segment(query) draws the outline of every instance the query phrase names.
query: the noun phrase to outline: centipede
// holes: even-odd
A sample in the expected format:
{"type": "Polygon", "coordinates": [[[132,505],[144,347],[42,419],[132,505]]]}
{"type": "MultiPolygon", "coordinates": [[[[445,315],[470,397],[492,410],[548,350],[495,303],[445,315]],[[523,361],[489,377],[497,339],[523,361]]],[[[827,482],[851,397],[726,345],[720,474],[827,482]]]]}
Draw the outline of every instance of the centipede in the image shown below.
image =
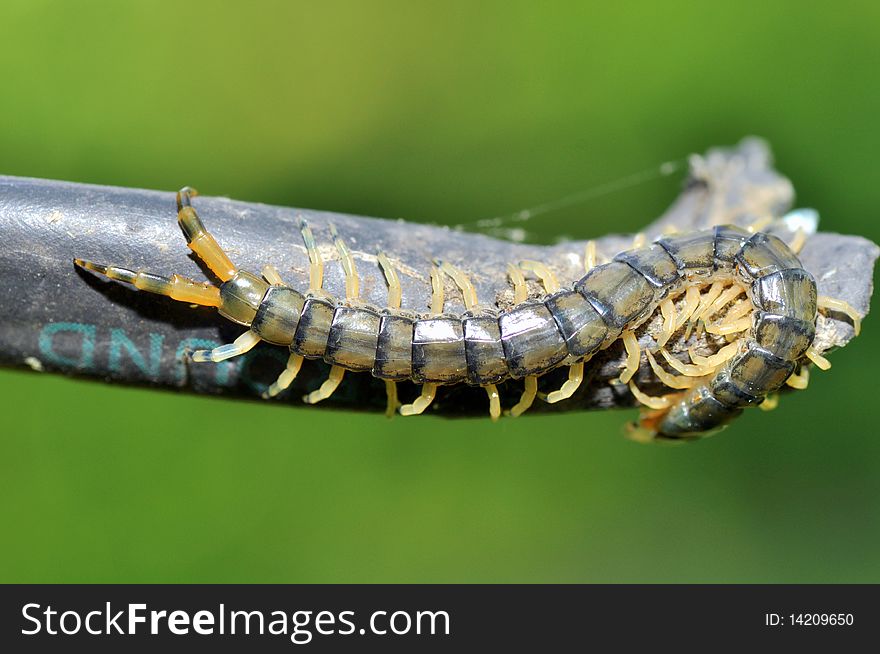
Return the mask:
{"type": "Polygon", "coordinates": [[[329,399],[349,374],[369,374],[385,383],[387,415],[415,416],[428,410],[439,393],[460,385],[483,388],[491,421],[522,416],[537,401],[555,404],[571,398],[588,376],[593,358],[620,341],[627,356],[618,376],[609,382],[630,393],[642,407],[638,421],[627,425],[628,436],[637,441],[688,441],[720,431],[748,407],[773,408],[782,389],[805,390],[812,367],[826,370],[831,363],[813,346],[817,318],[822,312],[845,316],[859,334],[862,315],[846,301],[817,294],[816,282],[797,257],[810,230],[797,228],[787,243],[771,217],[743,227],[725,223],[686,233],[671,230],[650,242],[642,235],[609,259],[601,261],[593,241],[582,252],[583,276],[569,283],[561,283],[547,262],[529,260],[510,262],[505,272],[513,297],[509,303],[480,301],[465,267],[437,258],[431,261],[429,301],[423,312],[401,308],[401,283],[391,253],[375,253],[388,290],[384,307],[362,300],[358,267],[343,237],[331,224],[330,238],[345,276],[345,296],[334,296],[324,288],[324,260],[309,223],[301,217],[297,226],[308,257],[308,286],[290,285],[270,262],[258,274],[238,267],[203,223],[193,201],[198,192],[186,186],[176,194],[177,221],[189,248],[220,282],[202,282],[177,274],[168,276],[75,258],[74,265],[141,290],[193,305],[212,307],[224,318],[247,329],[231,343],[191,353],[192,363],[217,363],[243,355],[262,342],[289,349],[286,367],[262,395],[269,400],[286,392],[308,359],[324,360],[330,367],[326,380],[302,399],[310,405],[329,399]],[[712,344],[711,351],[700,353],[691,345],[684,360],[666,348],[673,336],[687,340],[694,334],[712,344]],[[646,365],[667,390],[651,396],[639,387],[635,374],[646,365]],[[499,384],[522,384],[517,403],[502,408],[499,384]],[[406,404],[399,399],[398,383],[411,382],[419,386],[418,396],[406,404]],[[447,280],[459,295],[465,311],[446,311],[447,280]],[[557,388],[547,388],[542,377],[563,368],[568,374],[557,388]],[[643,347],[637,335],[652,323],[652,344],[643,347]]]}

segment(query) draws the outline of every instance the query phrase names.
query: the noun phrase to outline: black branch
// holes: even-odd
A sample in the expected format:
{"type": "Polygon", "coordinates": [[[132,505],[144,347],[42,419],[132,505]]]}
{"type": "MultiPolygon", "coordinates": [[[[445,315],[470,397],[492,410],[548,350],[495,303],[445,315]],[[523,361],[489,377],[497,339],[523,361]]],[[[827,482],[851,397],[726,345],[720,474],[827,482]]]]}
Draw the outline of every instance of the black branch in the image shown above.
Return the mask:
{"type": "MultiPolygon", "coordinates": [[[[97,277],[73,266],[74,257],[167,275],[175,272],[198,279],[212,278],[188,252],[176,224],[175,193],[0,176],[0,364],[129,384],[138,384],[241,398],[256,398],[279,373],[288,354],[283,348],[262,344],[246,356],[220,364],[194,364],[187,355],[193,350],[231,341],[243,331],[207,308],[196,308],[97,277]]],[[[338,296],[344,296],[344,275],[328,235],[333,223],[355,254],[364,300],[383,307],[388,291],[375,257],[378,250],[390,254],[403,285],[403,308],[424,312],[429,308],[431,260],[441,257],[469,273],[482,303],[504,307],[512,303],[512,291],[506,276],[506,264],[532,258],[547,263],[565,284],[582,276],[585,240],[547,246],[515,243],[448,228],[303,209],[284,208],[201,196],[194,201],[202,219],[239,266],[258,273],[266,263],[275,265],[287,283],[302,290],[308,286],[308,259],[297,227],[300,215],[310,222],[325,260],[325,289],[338,296]]],[[[723,222],[746,225],[765,215],[782,216],[794,201],[792,184],[773,169],[769,151],[761,141],[748,139],[735,148],[714,150],[692,158],[684,189],[672,207],[643,231],[650,240],[667,229],[692,230],[723,222]]],[[[800,256],[805,268],[815,276],[821,294],[843,299],[867,315],[878,247],[862,237],[817,233],[809,238],[800,256]]],[[[634,406],[634,399],[626,388],[608,383],[619,374],[625,356],[619,342],[590,361],[588,379],[571,399],[555,405],[535,402],[534,412],[634,406]]],[[[384,385],[367,374],[349,374],[333,398],[320,406],[381,410],[385,406],[384,385]]],[[[487,411],[484,391],[458,385],[443,391],[432,409],[449,417],[487,411]]],[[[816,347],[821,351],[845,345],[854,335],[849,321],[837,316],[819,319],[816,347]]],[[[275,401],[297,404],[326,377],[328,365],[310,360],[289,391],[275,401]]],[[[632,235],[609,235],[596,240],[599,256],[607,259],[632,245],[632,235]]],[[[663,387],[644,364],[637,378],[645,392],[662,392],[663,387]]],[[[504,405],[513,404],[521,391],[520,382],[507,382],[501,389],[504,405]]],[[[447,310],[461,312],[460,295],[449,285],[447,310]]],[[[566,373],[559,370],[542,379],[542,386],[557,387],[566,373]]],[[[400,394],[405,401],[416,394],[416,387],[403,383],[400,394]]],[[[650,327],[641,334],[642,346],[650,344],[650,327]]],[[[670,343],[672,352],[683,352],[684,343],[670,343]]]]}

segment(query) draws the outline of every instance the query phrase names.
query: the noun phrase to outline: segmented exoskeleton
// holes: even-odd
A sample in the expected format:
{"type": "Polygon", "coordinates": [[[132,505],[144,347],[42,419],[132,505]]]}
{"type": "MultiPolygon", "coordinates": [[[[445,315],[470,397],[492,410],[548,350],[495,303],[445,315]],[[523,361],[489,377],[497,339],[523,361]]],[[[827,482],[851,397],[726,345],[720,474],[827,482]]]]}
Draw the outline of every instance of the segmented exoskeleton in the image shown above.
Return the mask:
{"type": "Polygon", "coordinates": [[[548,267],[530,260],[508,267],[516,302],[505,310],[480,305],[466,273],[448,263],[436,261],[431,273],[432,289],[430,313],[418,314],[400,308],[401,289],[394,266],[384,252],[377,255],[389,288],[386,308],[375,307],[360,300],[359,280],[353,257],[335,230],[330,230],[346,275],[346,298],[334,298],[323,290],[323,263],[307,223],[299,225],[310,259],[309,289],[299,290],[286,285],[277,270],[267,265],[261,277],[237,267],[205,228],[190,200],[196,193],[187,187],[177,193],[178,221],[189,246],[222,282],[219,287],[175,275],[166,277],[75,259],[76,265],[180,301],[216,307],[221,315],[250,329],[233,343],[193,354],[193,361],[221,361],[247,352],[262,340],[291,349],[287,366],[265,395],[271,398],[289,387],[305,359],[322,359],[332,366],[327,381],[303,399],[311,404],[330,397],[348,371],[367,372],[387,383],[389,413],[420,414],[430,405],[440,386],[460,383],[484,387],[493,419],[502,415],[497,384],[511,378],[524,380],[525,391],[508,413],[516,417],[528,409],[538,395],[538,376],[558,367],[569,366],[569,378],[561,388],[540,397],[554,403],[570,397],[584,379],[584,367],[593,355],[621,338],[629,356],[619,379],[647,409],[633,435],[672,439],[693,438],[723,426],[746,407],[758,405],[785,384],[801,389],[806,385],[807,367],[795,373],[806,358],[824,368],[828,362],[811,347],[819,307],[849,314],[858,330],[859,315],[846,303],[817,296],[816,285],[791,248],[775,235],[728,226],[664,237],[617,254],[611,261],[597,265],[595,251],[587,246],[584,276],[569,287],[561,287],[548,267]],[[663,322],[655,347],[644,352],[653,371],[673,392],[660,398],[642,394],[633,379],[643,357],[634,331],[659,310],[663,322]],[[663,346],[678,329],[699,329],[731,341],[707,357],[690,352],[691,363],[684,363],[667,352],[663,346]],[[461,315],[444,313],[443,275],[449,276],[461,292],[466,311],[461,315]],[[413,403],[400,406],[395,383],[408,379],[423,386],[413,403]],[[544,297],[528,299],[524,271],[540,279],[544,297]],[[673,371],[658,364],[658,354],[673,371]]]}

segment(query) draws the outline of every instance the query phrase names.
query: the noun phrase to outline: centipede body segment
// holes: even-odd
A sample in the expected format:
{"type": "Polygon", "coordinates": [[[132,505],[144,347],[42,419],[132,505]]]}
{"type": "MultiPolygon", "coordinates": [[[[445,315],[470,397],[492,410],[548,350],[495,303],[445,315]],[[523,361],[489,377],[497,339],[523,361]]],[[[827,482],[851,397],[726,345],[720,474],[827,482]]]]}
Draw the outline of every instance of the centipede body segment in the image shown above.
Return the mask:
{"type": "Polygon", "coordinates": [[[75,259],[78,266],[183,302],[216,307],[220,315],[249,329],[233,343],[193,354],[193,361],[220,361],[245,353],[261,341],[289,348],[288,364],[264,396],[274,397],[288,388],[306,359],[321,359],[332,366],[327,381],[304,398],[309,404],[327,399],[343,383],[345,372],[369,374],[386,382],[389,411],[413,416],[426,410],[444,386],[463,384],[484,387],[493,420],[502,415],[497,384],[522,379],[522,398],[508,413],[520,416],[538,397],[549,402],[565,401],[582,384],[594,355],[621,339],[627,351],[626,363],[617,381],[645,406],[640,423],[630,430],[635,439],[691,439],[722,427],[748,407],[760,405],[784,385],[802,389],[807,384],[809,363],[828,363],[812,346],[819,309],[848,314],[858,330],[860,315],[843,301],[818,296],[814,279],[802,266],[794,250],[774,234],[725,225],[687,233],[667,235],[650,244],[641,237],[610,261],[597,262],[595,248],[586,247],[583,276],[570,285],[560,285],[550,267],[535,261],[511,262],[508,272],[515,302],[508,307],[480,305],[465,270],[446,262],[434,261],[431,270],[431,297],[423,313],[400,308],[400,286],[390,253],[376,253],[389,289],[387,306],[374,306],[360,299],[358,270],[341,234],[330,233],[345,275],[345,297],[335,297],[323,289],[323,260],[310,227],[302,220],[300,230],[310,261],[309,288],[289,287],[279,272],[267,265],[262,277],[237,267],[203,224],[192,202],[195,192],[186,187],[177,194],[178,222],[189,246],[221,282],[218,287],[176,275],[167,277],[75,259]],[[720,344],[709,356],[690,351],[690,363],[672,356],[663,346],[677,331],[711,334],[720,344]],[[635,376],[644,363],[671,391],[652,397],[640,391],[635,376]],[[642,352],[635,333],[656,314],[663,324],[652,348],[642,352]],[[464,300],[464,313],[445,313],[445,277],[450,279],[464,300]],[[539,377],[564,365],[570,372],[562,388],[539,390],[539,377]],[[396,383],[407,380],[421,385],[421,393],[411,404],[399,405],[396,383]],[[526,289],[526,275],[535,278],[543,294],[531,298],[526,289]]]}

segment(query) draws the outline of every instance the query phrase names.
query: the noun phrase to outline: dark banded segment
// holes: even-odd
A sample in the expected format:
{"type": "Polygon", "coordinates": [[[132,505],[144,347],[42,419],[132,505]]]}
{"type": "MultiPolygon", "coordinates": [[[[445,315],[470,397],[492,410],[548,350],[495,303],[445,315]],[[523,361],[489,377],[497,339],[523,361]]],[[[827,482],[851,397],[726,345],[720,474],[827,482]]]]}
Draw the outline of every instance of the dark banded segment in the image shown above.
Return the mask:
{"type": "Polygon", "coordinates": [[[762,233],[756,233],[746,241],[739,253],[735,257],[737,268],[744,277],[756,279],[783,270],[801,267],[800,261],[782,240],[775,236],[762,233]]]}
{"type": "Polygon", "coordinates": [[[415,315],[401,310],[385,310],[381,315],[375,360],[372,375],[380,379],[399,381],[412,378],[413,328],[415,315]]]}
{"type": "Polygon", "coordinates": [[[615,257],[613,261],[620,261],[627,264],[643,276],[653,285],[656,290],[655,300],[661,300],[681,278],[678,266],[676,262],[663,246],[656,244],[646,247],[622,252],[615,257]]]}
{"type": "Polygon", "coordinates": [[[376,310],[366,307],[354,307],[341,305],[336,308],[330,328],[324,360],[328,363],[344,367],[349,370],[360,372],[372,370],[375,362],[380,324],[380,316],[376,310]]]}
{"type": "Polygon", "coordinates": [[[609,338],[614,338],[625,326],[644,315],[654,300],[654,288],[645,277],[638,273],[629,264],[619,261],[597,266],[575,284],[575,290],[588,299],[609,327],[614,328],[609,333],[609,338]]]}
{"type": "MultiPolygon", "coordinates": [[[[724,368],[710,381],[709,387],[714,397],[724,404],[731,407],[738,407],[755,406],[763,401],[763,396],[757,396],[750,393],[746,390],[736,381],[731,377],[730,369],[724,368]]],[[[668,431],[674,423],[675,416],[674,412],[670,412],[671,419],[667,419],[666,424],[666,428],[668,431]]]]}
{"type": "Polygon", "coordinates": [[[448,315],[418,319],[414,324],[412,342],[412,380],[417,383],[431,383],[452,384],[465,382],[467,378],[467,364],[462,323],[460,318],[448,315]]]}
{"type": "Polygon", "coordinates": [[[529,301],[518,305],[498,318],[504,354],[509,372],[515,378],[520,378],[530,375],[547,371],[566,357],[568,353],[564,339],[550,310],[542,303],[535,301],[529,301]]]}
{"type": "Polygon", "coordinates": [[[484,311],[477,314],[466,313],[462,320],[467,364],[468,384],[479,385],[497,383],[508,377],[508,371],[505,359],[497,313],[492,311],[484,311]]]}
{"type": "Polygon", "coordinates": [[[687,234],[665,237],[660,239],[656,242],[665,249],[676,262],[678,267],[682,272],[694,275],[709,276],[714,270],[715,236],[712,231],[705,230],[687,234]]]}
{"type": "Polygon", "coordinates": [[[788,361],[759,346],[756,342],[749,340],[742,351],[731,360],[727,367],[730,379],[741,391],[756,397],[761,397],[780,388],[794,371],[796,366],[794,362],[788,361]]]}
{"type": "Polygon", "coordinates": [[[258,308],[250,328],[263,340],[276,345],[289,346],[293,341],[305,300],[302,294],[292,288],[280,286],[270,286],[258,308]]]}
{"type": "Polygon", "coordinates": [[[549,297],[544,303],[554,318],[563,337],[569,355],[567,360],[574,362],[594,353],[608,337],[609,330],[601,316],[592,305],[581,293],[574,291],[561,291],[549,297]]]}
{"type": "MultiPolygon", "coordinates": [[[[705,436],[710,432],[724,425],[741,413],[743,409],[736,406],[729,406],[716,399],[710,390],[704,386],[699,386],[686,394],[684,398],[676,405],[674,414],[676,422],[673,438],[684,439],[690,439],[705,436]]],[[[664,427],[661,423],[661,434],[664,427]]]]}
{"type": "Polygon", "coordinates": [[[740,251],[745,243],[752,235],[745,230],[732,225],[723,225],[717,226],[713,229],[714,237],[714,266],[716,270],[728,269],[733,267],[737,255],[740,251]]]}
{"type": "Polygon", "coordinates": [[[220,293],[221,303],[217,311],[226,318],[243,325],[250,325],[255,317],[262,300],[269,288],[269,284],[262,279],[244,270],[238,270],[233,277],[220,285],[220,293]]]}
{"type": "Polygon", "coordinates": [[[757,279],[753,283],[751,289],[751,299],[756,308],[767,312],[790,317],[803,316],[815,319],[817,312],[817,290],[815,282],[811,274],[800,268],[793,268],[779,271],[757,279]]]}
{"type": "Polygon", "coordinates": [[[793,362],[800,358],[811,344],[815,336],[815,321],[810,322],[794,317],[769,313],[762,311],[756,311],[753,320],[753,332],[756,343],[761,347],[779,357],[793,362]]]}
{"type": "Polygon", "coordinates": [[[330,298],[318,296],[307,296],[304,303],[302,314],[293,341],[290,346],[291,351],[307,358],[322,358],[325,352],[336,306],[335,302],[330,298]]]}

